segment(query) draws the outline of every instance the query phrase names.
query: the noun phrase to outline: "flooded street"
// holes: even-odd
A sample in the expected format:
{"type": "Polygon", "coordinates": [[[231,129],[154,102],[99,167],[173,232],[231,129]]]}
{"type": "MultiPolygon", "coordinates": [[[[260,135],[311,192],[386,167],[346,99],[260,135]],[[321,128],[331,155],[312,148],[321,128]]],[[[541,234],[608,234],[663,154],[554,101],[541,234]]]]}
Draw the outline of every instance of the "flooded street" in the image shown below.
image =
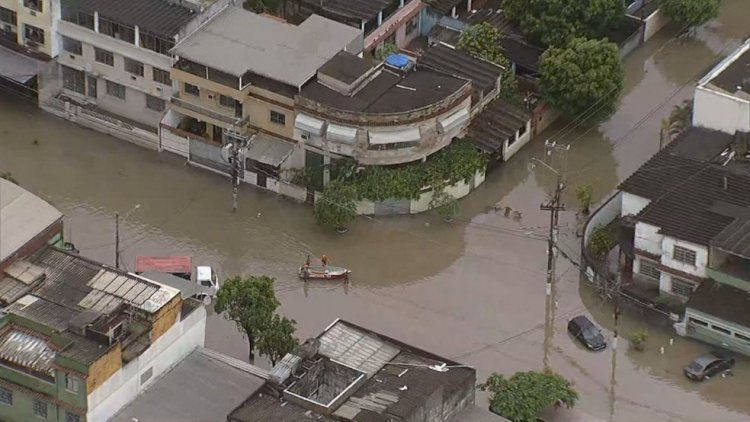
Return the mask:
{"type": "MultiPolygon", "coordinates": [[[[598,201],[657,150],[659,125],[674,105],[692,96],[694,81],[750,32],[748,0],[724,0],[721,18],[699,31],[695,39],[671,41],[672,34],[665,30],[627,59],[626,87],[619,110],[610,120],[594,128],[554,126],[510,162],[489,172],[486,183],[461,202],[461,216],[451,227],[432,216],[359,218],[346,235],[333,234],[314,225],[311,207],[247,187],[240,189],[239,213],[230,214],[231,188],[227,179],[188,166],[177,156],[155,153],[57,119],[4,93],[0,94],[0,169],[10,171],[20,184],[51,202],[66,214],[65,236],[87,256],[110,264],[114,262],[114,212],[120,212],[122,267],[132,269],[136,255],[192,255],[195,264],[214,265],[224,277],[236,274],[265,274],[275,277],[283,313],[297,321],[299,338],[315,335],[338,316],[477,368],[480,381],[492,372],[510,374],[519,370],[542,369],[547,213],[538,210],[552,186],[553,177],[541,167],[529,169],[530,158],[542,156],[545,137],[572,145],[565,161],[570,177],[566,198],[570,211],[562,213],[562,250],[576,257],[580,242],[575,236],[574,187],[580,183],[592,183],[598,201]],[[296,271],[306,255],[328,254],[332,265],[348,266],[354,272],[350,285],[299,282],[296,271]],[[519,222],[489,209],[497,204],[522,212],[519,222]]],[[[580,286],[578,269],[560,255],[558,262],[556,328],[550,357],[552,369],[574,380],[582,398],[576,408],[596,420],[631,421],[747,421],[750,417],[746,390],[750,380],[750,364],[741,359],[731,377],[714,379],[701,384],[687,382],[681,368],[707,347],[655,326],[650,326],[634,312],[626,312],[620,320],[623,336],[646,326],[650,334],[645,352],[631,351],[623,338],[618,344],[614,384],[612,380],[612,352],[591,353],[574,343],[565,330],[569,317],[588,313],[611,336],[613,310],[599,299],[598,293],[580,286]]],[[[246,360],[247,344],[231,322],[211,314],[206,335],[207,347],[246,360]]]]}

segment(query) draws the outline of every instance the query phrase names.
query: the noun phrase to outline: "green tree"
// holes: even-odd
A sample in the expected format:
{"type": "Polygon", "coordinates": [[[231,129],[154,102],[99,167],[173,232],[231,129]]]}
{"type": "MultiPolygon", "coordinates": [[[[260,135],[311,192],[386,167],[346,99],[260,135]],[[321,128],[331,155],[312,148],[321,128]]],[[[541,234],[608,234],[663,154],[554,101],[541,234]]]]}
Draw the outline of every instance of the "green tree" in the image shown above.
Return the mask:
{"type": "Polygon", "coordinates": [[[268,328],[272,325],[275,311],[280,304],[275,295],[274,288],[274,279],[267,276],[253,276],[246,278],[237,276],[226,280],[217,293],[216,300],[214,308],[218,315],[223,313],[226,319],[235,322],[238,329],[246,335],[249,347],[249,358],[252,363],[254,359],[255,344],[268,333],[268,328]]]}
{"type": "Polygon", "coordinates": [[[614,110],[619,96],[623,88],[624,72],[620,60],[619,51],[616,45],[605,40],[591,40],[577,37],[565,48],[551,47],[544,52],[541,58],[539,67],[541,76],[539,84],[540,90],[546,101],[563,113],[569,116],[581,116],[587,119],[598,118],[611,114],[614,110]]]}
{"type": "Polygon", "coordinates": [[[296,328],[296,321],[278,315],[274,315],[268,326],[263,331],[257,342],[257,349],[260,354],[266,356],[271,362],[273,366],[288,353],[294,351],[298,344],[298,342],[294,335],[296,328]]]}
{"type": "Polygon", "coordinates": [[[320,199],[315,202],[313,211],[316,221],[321,225],[341,231],[347,228],[348,224],[356,217],[356,208],[355,199],[357,194],[355,188],[351,185],[342,181],[332,181],[325,189],[320,199]]]}
{"type": "Polygon", "coordinates": [[[623,0],[580,0],[576,1],[564,0],[504,0],[503,8],[507,16],[519,25],[520,29],[533,41],[545,45],[564,46],[575,37],[601,38],[624,18],[625,10],[623,0]]]}
{"type": "Polygon", "coordinates": [[[615,245],[615,240],[610,230],[606,226],[598,225],[592,230],[588,243],[588,250],[597,258],[602,259],[606,257],[609,252],[615,245]]]}
{"type": "Polygon", "coordinates": [[[701,25],[712,19],[717,17],[719,13],[720,0],[659,0],[659,6],[664,12],[675,24],[686,29],[690,29],[701,25]]]}
{"type": "Polygon", "coordinates": [[[571,409],[578,399],[578,395],[570,381],[557,374],[531,371],[516,373],[508,380],[502,374],[493,373],[480,388],[490,393],[490,410],[514,422],[536,422],[538,413],[549,406],[560,403],[571,409]]]}
{"type": "Polygon", "coordinates": [[[510,62],[505,56],[500,43],[502,37],[502,33],[499,29],[488,22],[484,22],[479,24],[473,25],[461,33],[458,44],[458,48],[467,52],[472,55],[496,64],[504,68],[501,80],[502,86],[502,95],[507,98],[512,98],[518,93],[518,84],[510,62]]]}
{"type": "Polygon", "coordinates": [[[674,138],[692,126],[693,104],[692,99],[684,100],[681,105],[675,105],[672,110],[667,121],[669,122],[668,131],[670,138],[674,138]]]}
{"type": "Polygon", "coordinates": [[[582,213],[588,215],[591,205],[593,201],[593,188],[589,183],[584,185],[579,185],[576,189],[575,193],[582,213]]]}
{"type": "Polygon", "coordinates": [[[256,13],[266,13],[276,15],[280,15],[281,11],[282,1],[284,0],[244,0],[243,7],[247,10],[252,11],[256,13]]]}
{"type": "Polygon", "coordinates": [[[398,48],[395,44],[391,43],[384,43],[383,45],[376,49],[374,56],[378,60],[382,61],[386,59],[390,54],[399,52],[398,48]]]}

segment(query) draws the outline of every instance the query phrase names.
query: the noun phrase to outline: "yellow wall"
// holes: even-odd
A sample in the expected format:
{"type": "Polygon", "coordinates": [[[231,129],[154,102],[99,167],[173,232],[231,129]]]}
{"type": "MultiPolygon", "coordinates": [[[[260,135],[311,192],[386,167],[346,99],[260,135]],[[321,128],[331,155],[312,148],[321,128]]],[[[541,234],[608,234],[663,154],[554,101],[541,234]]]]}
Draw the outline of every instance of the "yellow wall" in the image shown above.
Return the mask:
{"type": "Polygon", "coordinates": [[[44,30],[44,43],[39,45],[39,51],[52,57],[52,25],[51,0],[42,0],[42,12],[37,12],[23,6],[23,0],[0,0],[0,6],[17,12],[17,19],[18,23],[17,30],[18,35],[17,42],[20,46],[24,44],[24,24],[28,24],[44,30]],[[32,16],[33,11],[36,16],[32,16]]]}
{"type": "Polygon", "coordinates": [[[102,356],[91,365],[89,369],[89,373],[86,379],[87,388],[86,390],[87,394],[90,394],[101,385],[122,367],[122,350],[119,342],[109,350],[106,354],[102,356]]]}
{"type": "Polygon", "coordinates": [[[182,300],[180,295],[178,295],[165,305],[154,315],[151,331],[151,340],[152,344],[170,328],[176,323],[179,317],[182,306],[182,300]]]}
{"type": "MultiPolygon", "coordinates": [[[[248,86],[243,90],[234,89],[180,70],[172,68],[170,77],[178,83],[180,98],[210,110],[229,116],[234,116],[234,110],[219,104],[219,93],[243,102],[243,117],[249,117],[250,131],[259,129],[288,138],[293,138],[294,99],[254,86],[248,86]],[[271,110],[286,114],[285,125],[280,125],[271,121],[271,110]],[[198,86],[200,90],[200,96],[198,97],[186,93],[184,89],[185,83],[198,86]]],[[[230,125],[216,121],[207,116],[202,116],[200,120],[226,127],[230,125]]],[[[179,111],[197,118],[196,112],[186,112],[181,109],[179,111]]]]}

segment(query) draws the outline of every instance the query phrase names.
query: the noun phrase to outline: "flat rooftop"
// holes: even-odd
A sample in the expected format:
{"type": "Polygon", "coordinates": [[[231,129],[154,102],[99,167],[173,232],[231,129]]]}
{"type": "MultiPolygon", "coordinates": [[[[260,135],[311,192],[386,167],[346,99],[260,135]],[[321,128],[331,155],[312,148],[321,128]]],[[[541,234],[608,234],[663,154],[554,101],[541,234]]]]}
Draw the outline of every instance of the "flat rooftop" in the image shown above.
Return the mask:
{"type": "Polygon", "coordinates": [[[173,421],[190,422],[223,421],[232,410],[261,388],[265,381],[263,371],[256,367],[210,350],[198,348],[144,391],[132,402],[119,411],[110,421],[114,422],[151,421],[173,421]]]}
{"type": "Polygon", "coordinates": [[[359,19],[365,21],[375,18],[379,12],[385,9],[391,4],[391,0],[302,0],[301,3],[312,8],[318,8],[342,16],[359,19]]]}
{"type": "Polygon", "coordinates": [[[462,89],[469,81],[425,68],[409,72],[405,77],[386,69],[382,69],[380,73],[352,96],[347,96],[327,87],[316,80],[306,84],[300,93],[301,97],[320,103],[334,109],[363,113],[397,113],[406,112],[434,104],[462,89]]]}
{"type": "Polygon", "coordinates": [[[180,29],[196,15],[194,11],[186,7],[163,0],[62,0],[62,8],[82,11],[91,14],[98,12],[100,16],[115,20],[119,23],[131,26],[138,26],[140,30],[163,35],[173,36],[179,33],[180,29]]]}
{"type": "Polygon", "coordinates": [[[361,30],[317,15],[312,15],[298,26],[292,25],[273,18],[256,14],[237,7],[228,7],[195,32],[173,48],[172,53],[187,59],[239,77],[249,72],[298,88],[315,75],[318,69],[338,53],[363,36],[361,30]]]}
{"type": "Polygon", "coordinates": [[[712,70],[702,82],[709,82],[713,85],[733,95],[741,96],[746,100],[750,100],[750,38],[744,44],[723,60],[712,70]]]}

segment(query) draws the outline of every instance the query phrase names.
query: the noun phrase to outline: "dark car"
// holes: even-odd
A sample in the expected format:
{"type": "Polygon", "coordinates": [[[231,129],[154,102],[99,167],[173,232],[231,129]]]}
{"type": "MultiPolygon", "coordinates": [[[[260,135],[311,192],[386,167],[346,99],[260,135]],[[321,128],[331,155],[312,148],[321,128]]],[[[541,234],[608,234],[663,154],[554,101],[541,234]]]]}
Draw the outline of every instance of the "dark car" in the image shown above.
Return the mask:
{"type": "Polygon", "coordinates": [[[599,351],[606,348],[607,344],[601,332],[586,316],[581,315],[575,317],[568,322],[568,331],[587,348],[594,351],[599,351]]]}
{"type": "Polygon", "coordinates": [[[735,365],[735,359],[725,354],[717,352],[713,352],[697,358],[683,370],[685,374],[689,379],[696,381],[702,381],[712,376],[729,369],[735,365]]]}

